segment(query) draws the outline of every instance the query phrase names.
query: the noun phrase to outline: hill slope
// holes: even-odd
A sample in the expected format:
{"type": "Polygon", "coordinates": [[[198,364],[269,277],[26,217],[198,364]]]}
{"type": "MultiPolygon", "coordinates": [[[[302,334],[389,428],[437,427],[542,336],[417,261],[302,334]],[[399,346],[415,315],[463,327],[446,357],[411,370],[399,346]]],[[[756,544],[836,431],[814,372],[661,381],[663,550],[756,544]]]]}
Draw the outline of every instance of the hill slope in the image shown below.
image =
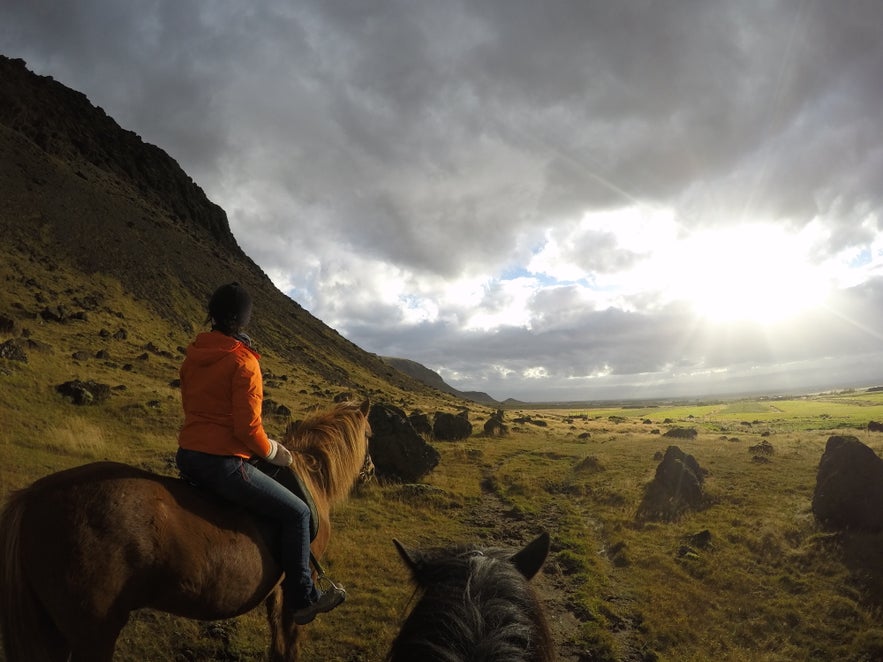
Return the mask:
{"type": "Polygon", "coordinates": [[[496,400],[486,393],[475,391],[464,392],[456,389],[447,384],[439,374],[417,362],[408,359],[391,357],[382,357],[385,362],[403,373],[412,377],[433,388],[460,398],[483,404],[491,405],[496,404],[496,400]]]}
{"type": "MultiPolygon", "coordinates": [[[[437,399],[440,395],[348,341],[283,294],[237,244],[224,214],[165,152],[121,127],[80,93],[27,70],[24,61],[0,57],[0,251],[7,286],[0,295],[0,313],[19,329],[4,336],[26,334],[35,342],[52,347],[58,357],[78,349],[101,351],[98,332],[124,325],[129,335],[130,354],[151,342],[173,367],[181,349],[204,324],[204,303],[216,285],[238,279],[255,297],[256,313],[251,330],[271,372],[287,376],[287,399],[309,406],[341,390],[403,402],[437,399]],[[70,326],[52,325],[41,317],[47,306],[87,314],[90,322],[78,325],[80,330],[96,327],[73,338],[70,326]]],[[[163,378],[175,375],[172,368],[163,378]]]]}

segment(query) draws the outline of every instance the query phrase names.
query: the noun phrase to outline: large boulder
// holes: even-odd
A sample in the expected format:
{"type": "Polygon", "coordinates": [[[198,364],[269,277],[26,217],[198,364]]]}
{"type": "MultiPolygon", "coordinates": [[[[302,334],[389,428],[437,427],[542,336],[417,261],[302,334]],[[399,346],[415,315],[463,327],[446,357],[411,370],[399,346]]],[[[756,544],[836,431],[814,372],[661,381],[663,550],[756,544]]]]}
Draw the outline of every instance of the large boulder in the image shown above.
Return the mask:
{"type": "Polygon", "coordinates": [[[439,459],[439,452],[430,445],[416,432],[403,411],[396,407],[386,404],[374,404],[369,413],[369,421],[371,428],[370,450],[377,478],[409,483],[417,481],[437,466],[439,459]]]}
{"type": "Polygon", "coordinates": [[[685,511],[698,509],[704,500],[702,486],[705,473],[693,456],[685,453],[676,446],[669,446],[656,470],[654,479],[647,485],[644,497],[635,516],[641,520],[671,521],[677,520],[685,511]]]}
{"type": "Polygon", "coordinates": [[[111,391],[110,386],[108,385],[91,381],[72,380],[56,386],[56,391],[76,405],[88,405],[97,404],[109,398],[111,391]]]}
{"type": "Polygon", "coordinates": [[[507,436],[509,432],[508,427],[504,422],[504,414],[503,410],[499,409],[484,423],[484,434],[487,436],[507,436]]]}
{"type": "Polygon", "coordinates": [[[418,434],[429,436],[432,434],[432,425],[427,414],[422,412],[419,410],[415,410],[410,415],[408,419],[418,434]]]}
{"type": "Polygon", "coordinates": [[[854,529],[870,531],[883,531],[883,461],[873,450],[853,436],[830,436],[819,465],[812,503],[812,510],[817,520],[826,527],[834,529],[854,529]]]}
{"type": "Polygon", "coordinates": [[[468,419],[468,412],[464,411],[457,414],[453,414],[445,412],[436,412],[434,416],[433,425],[433,438],[440,441],[458,441],[468,438],[472,433],[473,426],[468,419]]]}

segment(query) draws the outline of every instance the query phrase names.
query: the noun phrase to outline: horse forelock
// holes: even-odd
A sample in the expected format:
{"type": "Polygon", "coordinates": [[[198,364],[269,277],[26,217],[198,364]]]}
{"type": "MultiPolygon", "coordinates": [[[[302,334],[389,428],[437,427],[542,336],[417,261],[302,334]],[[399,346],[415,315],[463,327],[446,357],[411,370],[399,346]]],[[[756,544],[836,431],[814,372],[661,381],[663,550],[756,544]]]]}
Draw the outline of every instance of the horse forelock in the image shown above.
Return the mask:
{"type": "Polygon", "coordinates": [[[422,590],[422,594],[407,619],[390,652],[389,660],[408,659],[423,652],[433,650],[433,659],[446,660],[482,659],[490,661],[553,660],[551,636],[540,604],[533,589],[501,550],[481,550],[458,549],[448,556],[438,556],[436,551],[426,558],[415,578],[422,590]]]}
{"type": "Polygon", "coordinates": [[[315,413],[288,431],[282,443],[293,453],[295,468],[320,485],[329,501],[337,501],[347,496],[364,464],[368,449],[369,423],[356,402],[344,402],[327,411],[315,413]]]}

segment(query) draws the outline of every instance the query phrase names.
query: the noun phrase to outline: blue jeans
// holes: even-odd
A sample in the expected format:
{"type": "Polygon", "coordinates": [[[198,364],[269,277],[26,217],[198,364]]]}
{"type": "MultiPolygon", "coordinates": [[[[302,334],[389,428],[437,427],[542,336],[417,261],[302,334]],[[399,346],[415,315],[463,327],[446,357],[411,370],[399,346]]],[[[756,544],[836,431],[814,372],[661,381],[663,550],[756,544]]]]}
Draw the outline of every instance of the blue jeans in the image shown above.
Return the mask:
{"type": "Polygon", "coordinates": [[[253,514],[271,521],[279,527],[281,548],[277,556],[286,576],[282,584],[286,606],[297,609],[315,601],[319,594],[313,583],[309,565],[310,543],[310,511],[305,502],[275,480],[239,457],[215,455],[179,448],[176,457],[178,467],[184,476],[201,487],[227,500],[241,505],[253,514]]]}

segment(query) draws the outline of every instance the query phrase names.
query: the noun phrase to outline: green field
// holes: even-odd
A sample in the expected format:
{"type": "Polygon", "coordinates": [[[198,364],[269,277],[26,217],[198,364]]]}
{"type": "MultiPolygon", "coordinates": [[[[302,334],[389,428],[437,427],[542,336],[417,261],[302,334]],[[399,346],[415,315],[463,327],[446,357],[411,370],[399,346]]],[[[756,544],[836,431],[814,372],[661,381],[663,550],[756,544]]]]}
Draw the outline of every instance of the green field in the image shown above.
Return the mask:
{"type": "MultiPolygon", "coordinates": [[[[352,599],[311,626],[303,652],[306,660],[381,660],[405,613],[412,591],[390,540],[394,537],[413,547],[471,540],[516,547],[546,529],[553,535],[553,551],[536,583],[546,605],[562,660],[883,660],[883,560],[881,535],[826,533],[815,524],[810,507],[819,460],[830,434],[854,434],[881,454],[883,437],[865,432],[868,420],[883,419],[883,394],[850,392],[772,401],[761,400],[687,406],[506,412],[507,420],[528,414],[533,422],[512,426],[506,438],[475,436],[458,443],[435,443],[443,458],[422,489],[398,485],[374,485],[360,490],[336,514],[327,564],[334,578],[347,586],[352,599]],[[653,456],[672,444],[693,455],[706,472],[704,507],[672,523],[639,522],[634,514],[658,462],[653,456]],[[764,438],[775,448],[768,462],[757,462],[748,448],[764,438]],[[661,434],[673,427],[694,427],[699,433],[694,440],[670,440],[661,434]],[[691,536],[706,530],[708,544],[696,547],[691,536]]],[[[4,457],[3,494],[53,470],[101,458],[119,459],[168,473],[177,417],[174,393],[160,394],[159,409],[119,406],[76,408],[59,400],[51,405],[46,424],[17,415],[29,405],[14,398],[28,386],[25,373],[4,376],[22,388],[3,389],[4,420],[16,419],[0,436],[4,457]]],[[[238,619],[219,623],[192,622],[149,611],[136,614],[118,644],[118,660],[261,660],[266,652],[267,630],[261,609],[238,619]]],[[[490,410],[472,411],[477,431],[490,410]]]]}

